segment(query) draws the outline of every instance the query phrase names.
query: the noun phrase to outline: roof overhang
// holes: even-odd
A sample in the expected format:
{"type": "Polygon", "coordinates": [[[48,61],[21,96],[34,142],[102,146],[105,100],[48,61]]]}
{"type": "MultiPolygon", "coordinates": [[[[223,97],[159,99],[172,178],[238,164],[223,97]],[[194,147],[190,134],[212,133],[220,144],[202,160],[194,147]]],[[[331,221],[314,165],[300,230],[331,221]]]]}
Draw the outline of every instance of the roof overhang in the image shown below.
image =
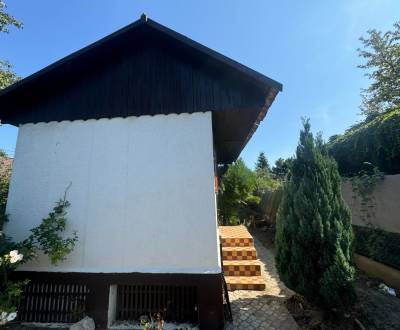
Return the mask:
{"type": "Polygon", "coordinates": [[[227,84],[243,84],[245,90],[255,90],[248,95],[255,95],[255,99],[248,102],[226,106],[207,108],[196,107],[187,111],[183,109],[172,111],[177,113],[203,111],[213,111],[213,125],[214,141],[217,151],[217,163],[230,163],[236,159],[255,131],[267,112],[278,92],[282,90],[282,84],[182,35],[142,15],[139,20],[84,48],[60,60],[0,91],[0,118],[2,122],[17,125],[29,122],[53,121],[97,118],[115,116],[140,115],[164,113],[146,109],[141,113],[137,112],[114,113],[96,113],[91,115],[85,114],[80,117],[75,113],[70,119],[69,114],[57,114],[56,109],[52,109],[52,113],[38,110],[33,106],[37,103],[37,98],[47,93],[53,93],[55,89],[75,83],[80,77],[88,74],[92,66],[100,67],[112,57],[116,56],[150,41],[153,37],[158,38],[183,54],[188,54],[204,68],[209,71],[218,70],[218,75],[223,76],[227,84]]]}

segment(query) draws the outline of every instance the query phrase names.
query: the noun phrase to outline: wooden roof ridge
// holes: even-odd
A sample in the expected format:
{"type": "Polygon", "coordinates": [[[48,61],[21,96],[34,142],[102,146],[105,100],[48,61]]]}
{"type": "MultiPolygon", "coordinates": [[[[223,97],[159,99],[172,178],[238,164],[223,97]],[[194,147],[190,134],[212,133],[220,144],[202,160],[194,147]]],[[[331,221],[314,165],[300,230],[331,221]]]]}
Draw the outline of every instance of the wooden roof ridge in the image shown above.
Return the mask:
{"type": "Polygon", "coordinates": [[[28,84],[75,59],[90,52],[92,50],[103,45],[116,38],[132,31],[141,26],[147,26],[157,31],[178,41],[192,49],[197,51],[201,54],[208,56],[243,75],[255,83],[262,88],[272,88],[277,91],[282,91],[282,84],[244,65],[193,40],[175,31],[148,18],[143,13],[140,18],[134,22],[74,52],[32,74],[0,91],[0,97],[18,89],[28,84]]]}

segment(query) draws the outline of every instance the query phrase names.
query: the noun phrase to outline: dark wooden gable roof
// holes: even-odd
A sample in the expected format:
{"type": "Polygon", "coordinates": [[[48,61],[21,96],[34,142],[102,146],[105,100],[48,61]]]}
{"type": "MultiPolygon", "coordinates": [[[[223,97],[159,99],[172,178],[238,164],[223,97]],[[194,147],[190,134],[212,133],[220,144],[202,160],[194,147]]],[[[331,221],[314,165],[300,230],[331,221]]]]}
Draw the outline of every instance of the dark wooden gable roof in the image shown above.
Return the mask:
{"type": "Polygon", "coordinates": [[[7,88],[0,92],[0,118],[2,122],[17,125],[27,123],[149,115],[177,113],[187,113],[212,111],[214,139],[218,163],[229,163],[236,159],[266,113],[275,96],[282,88],[281,84],[177,33],[143,16],[140,20],[68,56],[7,88]]]}

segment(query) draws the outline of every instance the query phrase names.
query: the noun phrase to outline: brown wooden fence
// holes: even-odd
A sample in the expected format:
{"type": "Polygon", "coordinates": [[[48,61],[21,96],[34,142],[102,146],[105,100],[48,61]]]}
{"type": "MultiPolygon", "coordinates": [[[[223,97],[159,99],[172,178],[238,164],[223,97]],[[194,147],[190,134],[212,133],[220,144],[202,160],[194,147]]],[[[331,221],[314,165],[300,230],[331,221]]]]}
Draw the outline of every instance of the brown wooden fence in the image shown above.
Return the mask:
{"type": "Polygon", "coordinates": [[[263,196],[260,205],[266,221],[271,224],[275,224],[277,212],[281,201],[282,195],[282,190],[280,189],[276,189],[278,190],[268,192],[263,196]]]}

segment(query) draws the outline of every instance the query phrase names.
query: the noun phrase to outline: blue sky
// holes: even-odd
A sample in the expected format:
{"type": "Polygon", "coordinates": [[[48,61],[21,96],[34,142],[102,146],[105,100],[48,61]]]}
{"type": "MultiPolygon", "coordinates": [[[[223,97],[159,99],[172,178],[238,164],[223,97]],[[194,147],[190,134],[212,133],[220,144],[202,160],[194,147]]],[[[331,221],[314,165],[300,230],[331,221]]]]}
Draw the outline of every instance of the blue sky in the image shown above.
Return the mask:
{"type": "MultiPolygon", "coordinates": [[[[360,88],[367,86],[368,82],[357,65],[360,61],[356,50],[360,45],[358,38],[371,28],[383,30],[390,29],[393,23],[400,18],[400,0],[270,1],[265,0],[239,1],[221,1],[211,0],[193,1],[85,0],[56,1],[52,0],[25,1],[7,0],[8,11],[24,23],[24,30],[14,30],[8,35],[0,35],[0,58],[9,60],[18,74],[24,77],[136,20],[143,11],[151,18],[284,84],[284,90],[278,96],[260,127],[241,154],[248,166],[253,166],[259,152],[264,151],[272,163],[278,158],[293,155],[297,142],[303,116],[310,117],[313,130],[323,132],[325,139],[333,134],[341,133],[350,125],[359,121],[360,88]]],[[[15,147],[17,129],[3,124],[0,128],[0,147],[11,154],[15,147]]]]}

